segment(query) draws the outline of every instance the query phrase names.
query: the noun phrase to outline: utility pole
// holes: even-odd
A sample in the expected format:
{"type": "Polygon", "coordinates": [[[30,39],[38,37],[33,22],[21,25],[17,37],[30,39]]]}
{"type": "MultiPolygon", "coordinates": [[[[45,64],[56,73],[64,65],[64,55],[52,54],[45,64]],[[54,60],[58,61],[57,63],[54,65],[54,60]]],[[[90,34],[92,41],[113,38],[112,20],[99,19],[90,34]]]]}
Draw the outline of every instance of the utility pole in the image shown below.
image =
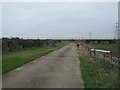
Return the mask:
{"type": "Polygon", "coordinates": [[[83,33],[82,35],[82,41],[83,39],[83,33]]]}
{"type": "Polygon", "coordinates": [[[119,41],[120,39],[120,28],[119,23],[117,23],[117,27],[116,27],[118,35],[117,39],[118,38],[119,41]]]}
{"type": "Polygon", "coordinates": [[[89,39],[92,39],[92,35],[91,30],[89,34],[89,39]]]}
{"type": "MultiPolygon", "coordinates": [[[[120,59],[120,0],[118,3],[118,56],[120,59]]],[[[120,88],[120,85],[119,87],[120,83],[120,68],[118,68],[118,88],[120,88]]],[[[120,65],[120,61],[118,64],[120,65]]]]}
{"type": "Polygon", "coordinates": [[[116,41],[119,37],[118,27],[118,23],[116,21],[115,26],[115,34],[114,39],[116,39],[116,41]]]}

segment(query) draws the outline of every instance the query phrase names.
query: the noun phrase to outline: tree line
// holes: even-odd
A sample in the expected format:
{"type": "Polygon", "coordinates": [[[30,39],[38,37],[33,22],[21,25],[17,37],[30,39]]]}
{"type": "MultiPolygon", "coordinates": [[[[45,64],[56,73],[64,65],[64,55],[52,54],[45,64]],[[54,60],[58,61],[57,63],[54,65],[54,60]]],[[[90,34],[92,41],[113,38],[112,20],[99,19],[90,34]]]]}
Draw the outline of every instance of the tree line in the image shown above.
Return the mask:
{"type": "Polygon", "coordinates": [[[31,48],[43,46],[50,46],[55,47],[58,42],[61,42],[61,40],[52,40],[48,39],[44,40],[36,39],[24,39],[17,37],[8,38],[4,37],[3,39],[2,37],[2,50],[3,52],[10,51],[14,51],[26,48],[31,48]]]}

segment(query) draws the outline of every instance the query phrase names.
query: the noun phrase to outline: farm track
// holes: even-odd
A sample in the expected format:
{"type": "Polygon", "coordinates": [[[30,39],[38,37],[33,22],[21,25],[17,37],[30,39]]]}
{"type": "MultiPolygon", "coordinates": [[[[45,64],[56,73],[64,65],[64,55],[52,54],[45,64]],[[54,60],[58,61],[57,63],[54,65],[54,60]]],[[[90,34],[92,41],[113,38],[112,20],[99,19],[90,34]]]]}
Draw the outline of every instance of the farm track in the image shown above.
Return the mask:
{"type": "Polygon", "coordinates": [[[35,60],[18,68],[17,69],[7,73],[3,75],[2,80],[3,78],[3,88],[82,88],[84,87],[82,78],[81,77],[80,64],[79,57],[77,53],[77,49],[75,44],[73,43],[71,43],[71,44],[53,52],[49,54],[35,60]]]}

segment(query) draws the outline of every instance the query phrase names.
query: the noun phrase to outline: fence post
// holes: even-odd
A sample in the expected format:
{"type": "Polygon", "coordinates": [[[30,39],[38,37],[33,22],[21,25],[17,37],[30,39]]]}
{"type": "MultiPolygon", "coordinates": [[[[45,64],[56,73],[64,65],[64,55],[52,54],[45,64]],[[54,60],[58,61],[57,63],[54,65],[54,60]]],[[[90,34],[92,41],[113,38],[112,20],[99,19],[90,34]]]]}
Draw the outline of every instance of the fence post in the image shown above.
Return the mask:
{"type": "Polygon", "coordinates": [[[94,54],[94,61],[96,57],[96,55],[95,48],[93,52],[94,54]]]}

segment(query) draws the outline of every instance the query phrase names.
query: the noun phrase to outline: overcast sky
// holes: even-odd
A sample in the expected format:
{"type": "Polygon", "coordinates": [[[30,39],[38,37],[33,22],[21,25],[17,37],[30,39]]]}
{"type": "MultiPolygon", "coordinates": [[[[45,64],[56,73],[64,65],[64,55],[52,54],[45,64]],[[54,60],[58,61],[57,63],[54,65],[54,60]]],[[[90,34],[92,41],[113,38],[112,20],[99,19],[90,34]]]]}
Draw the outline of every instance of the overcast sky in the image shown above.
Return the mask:
{"type": "Polygon", "coordinates": [[[48,39],[48,38],[52,39],[57,38],[57,39],[64,38],[71,38],[75,39],[80,38],[89,38],[89,34],[91,31],[92,35],[92,38],[114,38],[115,31],[114,28],[115,24],[118,20],[118,7],[117,2],[103,2],[105,3],[100,2],[94,3],[96,2],[83,2],[85,3],[79,2],[60,2],[56,3],[52,2],[44,2],[46,3],[40,2],[36,3],[38,2],[32,3],[34,2],[28,3],[30,2],[24,3],[26,2],[21,3],[17,3],[12,2],[8,3],[3,3],[2,6],[3,23],[3,27],[2,36],[5,37],[12,37],[31,38],[48,39]]]}

